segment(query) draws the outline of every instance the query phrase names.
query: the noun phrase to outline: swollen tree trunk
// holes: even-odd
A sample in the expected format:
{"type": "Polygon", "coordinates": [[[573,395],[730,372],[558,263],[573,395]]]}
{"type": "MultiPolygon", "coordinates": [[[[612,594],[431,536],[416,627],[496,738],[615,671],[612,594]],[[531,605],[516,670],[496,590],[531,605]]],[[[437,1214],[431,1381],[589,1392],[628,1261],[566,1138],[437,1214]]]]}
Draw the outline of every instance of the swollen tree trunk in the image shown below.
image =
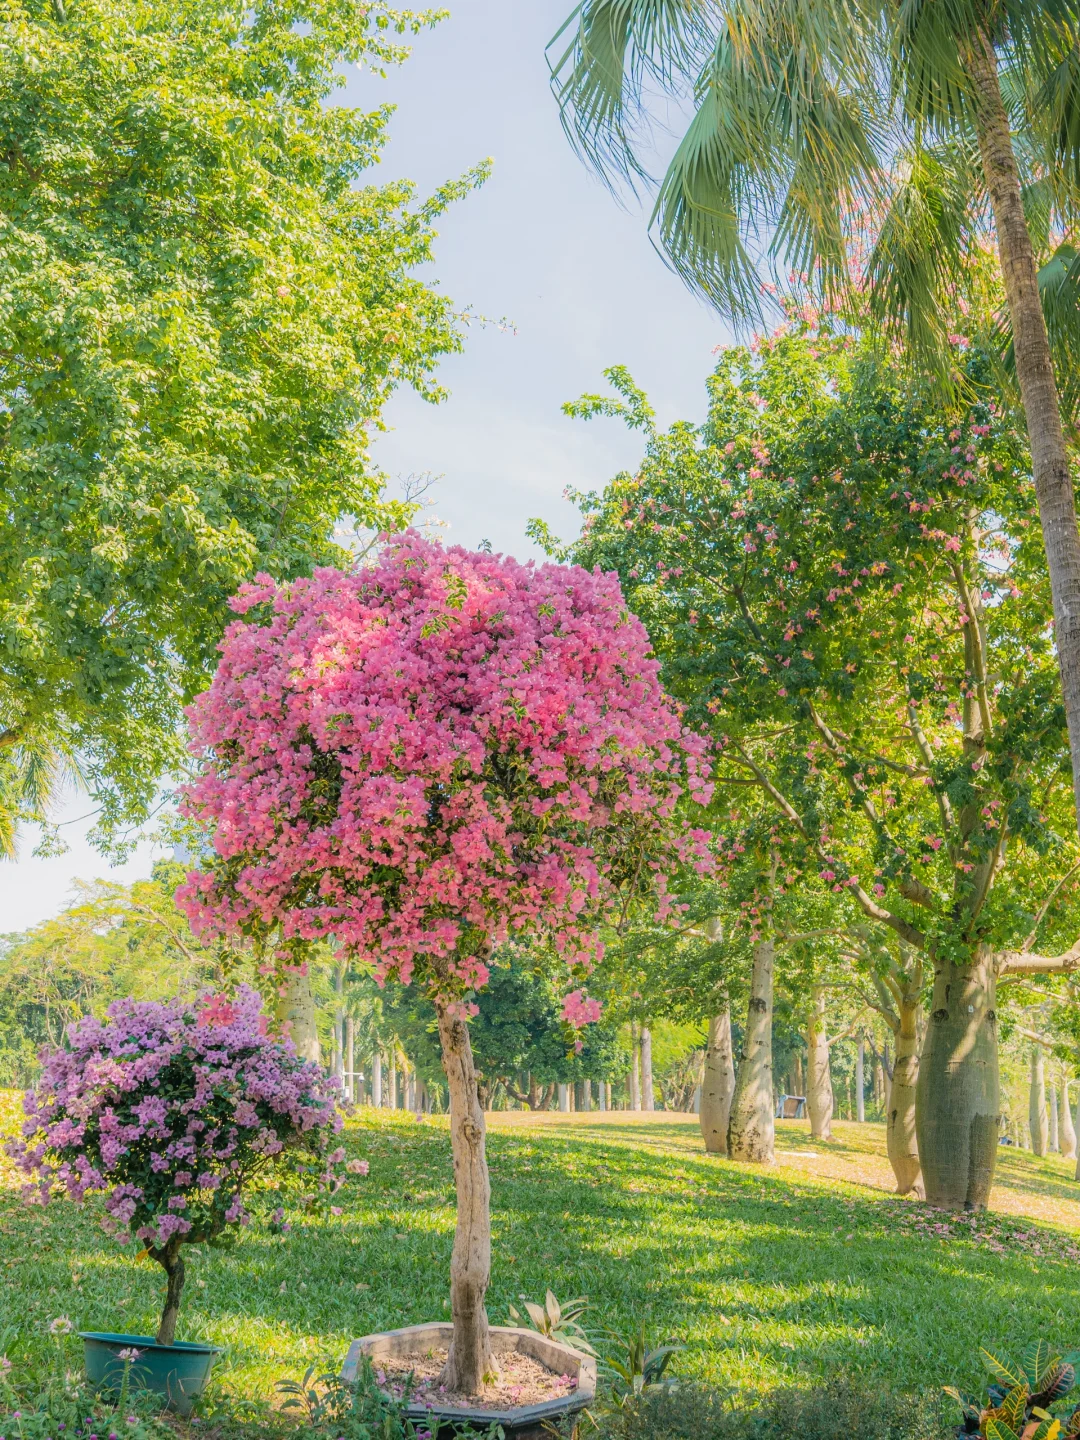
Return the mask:
{"type": "Polygon", "coordinates": [[[1059,1132],[1059,1114],[1057,1090],[1052,1084],[1049,1090],[1049,1148],[1052,1153],[1060,1153],[1059,1132]]]}
{"type": "Polygon", "coordinates": [[[1048,1127],[1045,1078],[1045,1056],[1041,1046],[1033,1044],[1031,1049],[1030,1064],[1029,1109],[1029,1128],[1032,1152],[1040,1157],[1045,1157],[1048,1149],[1048,1127]]]}
{"type": "Polygon", "coordinates": [[[772,1029],[774,946],[771,941],[761,941],[755,946],[747,1024],[730,1112],[728,1130],[728,1153],[731,1159],[773,1164],[775,1158],[772,1071],[772,1029]]]}
{"type": "Polygon", "coordinates": [[[996,973],[993,953],[981,945],[964,965],[941,959],[936,964],[932,1007],[919,1066],[916,1113],[918,1148],[928,1203],[943,1209],[982,1210],[988,1205],[998,1147],[999,1106],[998,1049],[996,1023],[996,973]]]}
{"type": "Polygon", "coordinates": [[[284,995],[280,996],[277,1007],[277,1021],[285,1028],[295,1047],[297,1055],[306,1060],[321,1064],[321,1053],[316,1024],[316,1015],[311,976],[310,972],[303,974],[291,973],[287,982],[284,995]]]}
{"type": "Polygon", "coordinates": [[[913,1193],[922,1198],[924,1193],[916,1128],[916,1097],[919,1072],[918,997],[905,992],[896,1008],[900,1026],[895,1033],[896,1053],[891,1081],[885,1072],[887,1091],[887,1153],[896,1178],[898,1194],[913,1193]]]}
{"type": "Polygon", "coordinates": [[[485,1377],[495,1373],[485,1302],[491,1263],[490,1188],[485,1149],[485,1121],[479,1098],[468,1027],[464,1020],[436,1002],[443,1066],[447,1076],[450,1099],[450,1125],[457,1204],[457,1219],[451,1262],[451,1310],[453,1333],[441,1381],[452,1394],[477,1395],[485,1377]]]}
{"type": "Polygon", "coordinates": [[[811,1137],[818,1140],[831,1140],[831,1122],[834,1110],[834,1096],[831,1078],[830,1051],[826,1027],[826,992],[822,985],[813,985],[811,991],[810,1007],[807,1024],[807,1098],[811,1127],[811,1137]]]}
{"type": "Polygon", "coordinates": [[[1026,418],[1033,474],[1051,585],[1056,641],[1071,752],[1074,790],[1080,815],[1080,542],[1072,481],[1059,410],[1059,401],[1038,287],[1037,268],[1023,206],[1022,194],[1007,112],[1002,99],[996,55],[989,40],[980,32],[973,41],[967,59],[976,94],[975,122],[984,175],[993,213],[1008,307],[1012,324],[1015,364],[1026,418]]]}
{"type": "Polygon", "coordinates": [[[640,1031],[641,1063],[641,1107],[643,1111],[650,1112],[654,1111],[654,1089],[652,1063],[651,1032],[647,1026],[643,1024],[640,1031]]]}
{"type": "Polygon", "coordinates": [[[1063,1070],[1061,1080],[1060,1128],[1061,1152],[1065,1158],[1074,1158],[1077,1150],[1077,1137],[1070,1108],[1069,1093],[1069,1080],[1067,1072],[1063,1070]]]}
{"type": "Polygon", "coordinates": [[[182,1244],[179,1236],[173,1236],[163,1248],[149,1248],[148,1255],[163,1267],[167,1278],[166,1297],[156,1337],[157,1344],[171,1345],[174,1340],[181,1295],[185,1278],[185,1268],[182,1256],[182,1244]]]}
{"type": "Polygon", "coordinates": [[[726,1005],[710,1022],[708,1045],[705,1058],[699,1121],[707,1153],[727,1154],[727,1131],[735,1080],[732,1045],[730,1005],[726,1005]]]}

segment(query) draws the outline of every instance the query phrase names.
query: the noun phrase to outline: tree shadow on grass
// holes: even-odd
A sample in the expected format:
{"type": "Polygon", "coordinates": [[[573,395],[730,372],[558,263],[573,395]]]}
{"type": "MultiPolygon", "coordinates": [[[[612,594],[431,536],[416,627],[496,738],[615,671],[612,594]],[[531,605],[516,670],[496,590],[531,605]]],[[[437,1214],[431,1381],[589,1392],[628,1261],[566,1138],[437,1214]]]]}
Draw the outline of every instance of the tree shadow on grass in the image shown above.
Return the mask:
{"type": "MultiPolygon", "coordinates": [[[[493,1323],[508,1323],[508,1305],[542,1297],[548,1285],[562,1298],[588,1294],[591,1323],[626,1334],[644,1318],[655,1341],[677,1335],[688,1344],[677,1368],[717,1383],[757,1390],[788,1381],[807,1385],[839,1371],[886,1377],[899,1388],[925,1389],[952,1382],[974,1389],[980,1382],[979,1346],[1014,1353],[1040,1335],[1072,1347],[1071,1316],[1080,1316],[1080,1273],[1057,1258],[981,1247],[970,1239],[938,1235],[932,1211],[861,1188],[737,1167],[673,1145],[687,1128],[655,1126],[493,1131],[488,1138],[493,1182],[494,1266],[487,1306],[493,1323]]],[[[342,1192],[340,1218],[302,1211],[298,1192],[284,1195],[293,1233],[281,1238],[254,1227],[233,1250],[195,1254],[182,1317],[183,1332],[231,1347],[220,1388],[233,1395],[268,1400],[276,1380],[321,1360],[337,1363],[354,1335],[444,1317],[454,1220],[449,1140],[443,1127],[403,1124],[399,1129],[348,1125],[348,1150],[370,1160],[371,1175],[342,1192]]],[[[48,1319],[66,1313],[79,1328],[148,1329],[159,1303],[160,1276],[101,1235],[98,1208],[60,1204],[28,1212],[12,1192],[0,1192],[0,1330],[15,1322],[43,1346],[48,1319]]],[[[1050,1250],[1062,1235],[1031,1223],[1050,1250]]]]}

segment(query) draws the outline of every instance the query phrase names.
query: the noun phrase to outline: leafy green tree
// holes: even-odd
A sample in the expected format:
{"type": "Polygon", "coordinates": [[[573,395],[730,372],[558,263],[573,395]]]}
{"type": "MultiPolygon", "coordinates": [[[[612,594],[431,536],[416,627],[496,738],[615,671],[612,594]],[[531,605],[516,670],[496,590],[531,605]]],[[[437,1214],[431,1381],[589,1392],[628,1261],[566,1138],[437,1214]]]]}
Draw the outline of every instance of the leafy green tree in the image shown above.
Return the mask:
{"type": "MultiPolygon", "coordinates": [[[[711,718],[718,745],[720,785],[754,789],[771,804],[779,828],[801,842],[830,893],[848,899],[855,914],[924,955],[933,972],[933,999],[918,1081],[918,1142],[928,1200],[942,1206],[985,1206],[992,1181],[998,1126],[996,987],[1000,975],[1067,972],[1080,965],[1076,907],[1064,882],[1076,860],[1066,740],[1045,598],[1047,584],[1027,455],[1016,433],[984,399],[953,424],[898,376],[862,360],[851,338],[819,333],[789,333],[722,356],[711,383],[708,421],[655,433],[644,398],[617,372],[626,417],[649,432],[639,472],[617,477],[602,494],[581,499],[587,515],[575,559],[618,571],[663,660],[666,682],[698,718],[711,718]]],[[[593,396],[576,407],[585,415],[616,408],[593,396]]],[[[981,380],[975,356],[968,381],[981,380]]]]}
{"type": "MultiPolygon", "coordinates": [[[[483,167],[418,204],[408,183],[363,184],[385,141],[389,106],[368,112],[331,102],[346,64],[377,69],[406,55],[399,37],[437,18],[360,0],[137,0],[11,0],[0,9],[0,488],[0,754],[33,743],[78,762],[100,807],[100,839],[143,817],[162,773],[177,767],[180,707],[206,683],[234,590],[259,570],[290,577],[321,563],[347,563],[347,525],[399,529],[410,507],[384,501],[367,445],[389,395],[403,382],[437,400],[432,374],[440,356],[460,348],[460,328],[449,301],[414,273],[432,258],[433,223],[448,204],[482,179],[483,167]]],[[[0,773],[0,802],[11,817],[41,811],[33,796],[11,797],[0,773]]]]}
{"type": "MultiPolygon", "coordinates": [[[[607,1006],[601,1018],[575,1034],[561,1018],[562,998],[557,985],[536,966],[526,945],[509,942],[493,953],[489,984],[474,996],[477,1012],[470,1022],[470,1038],[485,1107],[500,1083],[510,1097],[539,1109],[548,1086],[585,1080],[612,1080],[626,1069],[625,1048],[620,1034],[621,1014],[607,1006]]],[[[435,1011],[429,1000],[392,980],[380,992],[387,1022],[424,1079],[443,1081],[435,1011]]],[[[374,980],[360,979],[359,988],[370,993],[377,990],[374,980]]]]}
{"type": "Polygon", "coordinates": [[[0,1083],[26,1083],[30,1078],[37,1049],[44,1044],[59,1044],[66,1024],[87,1014],[101,1015],[110,1002],[128,996],[147,1000],[189,995],[218,976],[218,954],[195,939],[172,897],[184,871],[179,865],[159,861],[150,879],[127,885],[103,882],[78,885],[75,899],[56,916],[22,934],[10,935],[0,940],[0,1083]]]}
{"type": "Polygon", "coordinates": [[[610,183],[645,180],[646,114],[655,97],[674,94],[691,102],[692,117],[658,186],[653,218],[660,246],[676,270],[698,292],[739,320],[759,315],[762,291],[792,280],[832,304],[844,305],[865,286],[879,320],[910,342],[916,358],[948,373],[954,296],[968,258],[984,241],[991,216],[1001,263],[1015,370],[1030,438],[1032,470],[1049,567],[1057,644],[1071,747],[1074,792],[1080,798],[1080,544],[1070,467],[1059,409],[1058,383],[1075,413],[1080,260],[1073,239],[1080,189],[1080,11],[1068,0],[956,0],[953,4],[840,0],[581,0],[550,48],[555,88],[567,130],[610,183]],[[1059,342],[1056,379],[1050,339],[1059,342]]]}

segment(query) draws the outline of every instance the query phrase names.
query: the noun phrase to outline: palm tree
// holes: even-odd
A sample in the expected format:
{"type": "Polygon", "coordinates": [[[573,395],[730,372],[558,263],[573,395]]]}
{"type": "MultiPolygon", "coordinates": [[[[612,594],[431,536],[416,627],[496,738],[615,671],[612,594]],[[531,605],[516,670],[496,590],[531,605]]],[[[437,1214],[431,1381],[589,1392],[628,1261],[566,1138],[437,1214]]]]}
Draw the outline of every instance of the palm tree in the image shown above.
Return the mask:
{"type": "MultiPolygon", "coordinates": [[[[567,133],[610,185],[649,183],[645,158],[652,148],[649,103],[661,94],[686,102],[691,118],[657,186],[652,222],[659,247],[684,281],[739,323],[759,319],[767,290],[789,273],[836,304],[864,286],[872,315],[895,335],[902,335],[918,362],[947,377],[951,312],[967,260],[994,228],[1011,331],[1009,350],[1026,419],[1048,566],[1076,795],[1080,812],[1080,539],[1054,363],[1066,381],[1076,367],[1080,257],[1069,238],[1080,207],[1080,4],[1075,0],[582,0],[549,47],[553,81],[567,133]],[[869,228],[871,245],[864,261],[853,260],[853,236],[869,228]]],[[[1065,383],[1066,416],[1080,400],[1080,386],[1065,383]]]]}
{"type": "Polygon", "coordinates": [[[55,838],[48,831],[50,815],[65,783],[78,783],[83,779],[75,756],[53,737],[41,730],[28,726],[0,731],[0,859],[14,860],[17,856],[18,833],[23,825],[30,823],[47,827],[46,839],[55,838]]]}

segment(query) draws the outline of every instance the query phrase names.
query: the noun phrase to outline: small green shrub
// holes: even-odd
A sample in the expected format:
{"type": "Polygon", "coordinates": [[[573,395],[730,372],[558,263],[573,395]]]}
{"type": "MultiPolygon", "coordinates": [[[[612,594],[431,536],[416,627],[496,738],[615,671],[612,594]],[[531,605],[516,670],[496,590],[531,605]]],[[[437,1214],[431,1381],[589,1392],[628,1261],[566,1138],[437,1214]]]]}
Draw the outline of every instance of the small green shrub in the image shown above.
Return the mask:
{"type": "Polygon", "coordinates": [[[759,1398],[735,1397],[730,1393],[684,1383],[645,1391],[608,1412],[594,1415],[596,1429],[587,1440],[942,1440],[953,1432],[938,1397],[925,1398],[898,1394],[875,1383],[839,1378],[823,1386],[804,1389],[782,1387],[759,1398]]]}

